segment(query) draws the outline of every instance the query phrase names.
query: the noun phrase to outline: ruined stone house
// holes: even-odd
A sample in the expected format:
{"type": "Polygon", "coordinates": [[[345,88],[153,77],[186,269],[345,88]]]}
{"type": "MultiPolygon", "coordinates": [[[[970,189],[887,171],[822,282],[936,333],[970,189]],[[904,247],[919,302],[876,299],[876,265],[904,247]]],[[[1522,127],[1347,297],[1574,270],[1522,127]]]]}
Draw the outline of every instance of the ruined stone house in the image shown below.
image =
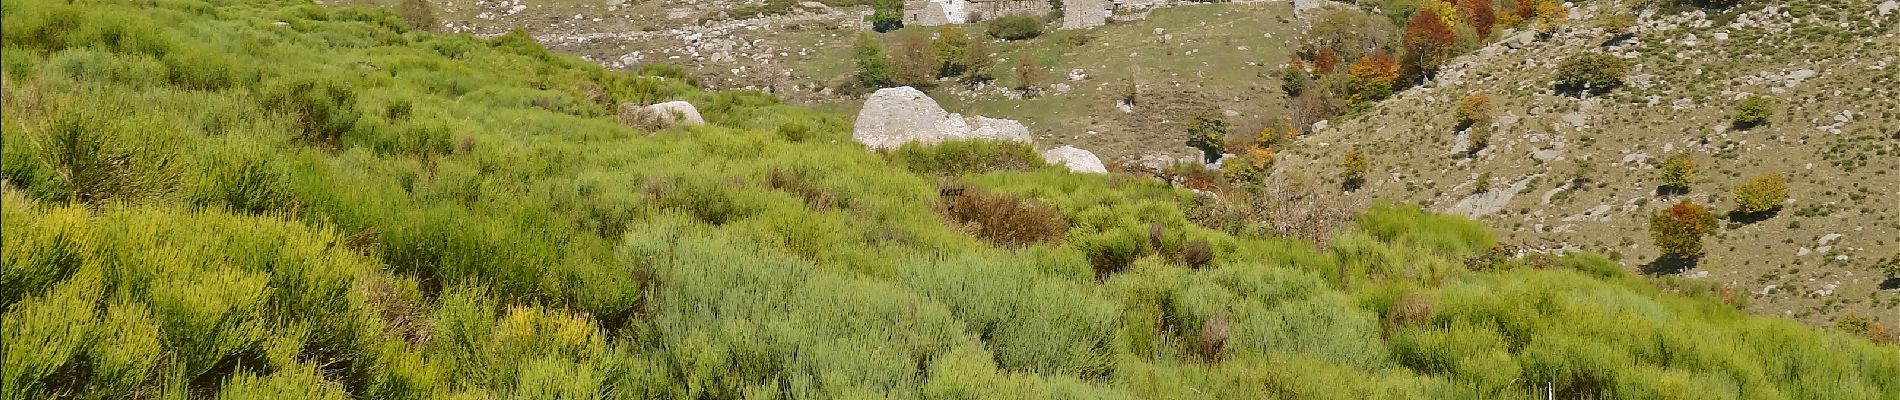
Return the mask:
{"type": "Polygon", "coordinates": [[[1031,15],[1040,16],[1048,13],[1053,9],[1047,0],[906,0],[904,7],[903,24],[913,26],[931,26],[972,23],[1007,15],[1031,15]]]}

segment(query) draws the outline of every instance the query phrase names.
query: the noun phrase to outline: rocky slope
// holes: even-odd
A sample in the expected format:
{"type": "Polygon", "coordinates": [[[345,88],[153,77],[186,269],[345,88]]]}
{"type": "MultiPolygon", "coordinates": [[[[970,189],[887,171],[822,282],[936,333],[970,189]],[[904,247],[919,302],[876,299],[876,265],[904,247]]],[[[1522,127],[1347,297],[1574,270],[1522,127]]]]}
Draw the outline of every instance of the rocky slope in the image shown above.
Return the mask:
{"type": "Polygon", "coordinates": [[[1535,251],[1585,250],[1605,253],[1650,272],[1713,281],[1753,296],[1753,310],[1826,324],[1849,313],[1900,321],[1900,282],[1879,271],[1874,263],[1900,252],[1900,57],[1900,15],[1892,2],[1822,1],[1743,6],[1727,10],[1641,9],[1629,33],[1609,31],[1603,23],[1631,6],[1605,1],[1573,10],[1571,27],[1547,39],[1500,42],[1456,61],[1433,81],[1395,96],[1366,113],[1329,124],[1279,161],[1278,171],[1336,171],[1346,149],[1362,149],[1374,158],[1364,191],[1371,196],[1480,218],[1505,231],[1509,241],[1535,251]],[[1765,217],[1723,218],[1716,233],[1705,241],[1707,254],[1692,265],[1660,263],[1647,231],[1647,216],[1683,198],[1710,205],[1719,213],[1734,209],[1733,190],[1751,177],[1772,172],[1786,176],[1790,193],[1781,211],[1765,217]],[[1628,61],[1627,86],[1600,96],[1567,96],[1553,90],[1555,64],[1573,55],[1600,51],[1628,61]],[[1475,152],[1452,117],[1455,101],[1471,93],[1487,93],[1496,107],[1491,145],[1475,152]],[[1660,158],[1679,153],[1692,155],[1700,170],[1685,194],[1661,194],[1660,158]],[[1769,98],[1773,115],[1766,125],[1743,130],[1730,121],[1739,100],[1752,96],[1769,98]]]}

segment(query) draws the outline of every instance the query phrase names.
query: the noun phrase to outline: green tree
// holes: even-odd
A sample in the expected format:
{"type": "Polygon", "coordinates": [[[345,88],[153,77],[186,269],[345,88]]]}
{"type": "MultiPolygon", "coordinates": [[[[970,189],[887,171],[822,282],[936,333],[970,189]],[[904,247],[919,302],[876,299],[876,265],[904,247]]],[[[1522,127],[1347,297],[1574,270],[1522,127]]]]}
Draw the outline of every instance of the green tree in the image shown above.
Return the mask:
{"type": "Polygon", "coordinates": [[[994,63],[989,52],[988,46],[984,40],[971,40],[963,54],[963,69],[961,76],[965,82],[971,83],[988,81],[994,78],[992,69],[994,63]]]}
{"type": "Polygon", "coordinates": [[[1688,199],[1684,199],[1669,208],[1650,217],[1649,229],[1654,243],[1665,255],[1686,258],[1695,258],[1703,253],[1702,238],[1711,233],[1715,225],[1715,219],[1705,206],[1692,203],[1688,199]]]}
{"type": "Polygon", "coordinates": [[[1202,151],[1206,161],[1211,162],[1218,159],[1225,151],[1225,143],[1227,135],[1227,130],[1225,122],[1212,112],[1205,112],[1195,116],[1188,126],[1189,138],[1187,144],[1202,151]]]}
{"type": "Polygon", "coordinates": [[[881,44],[869,33],[861,33],[854,45],[855,59],[858,71],[856,80],[859,85],[868,88],[880,88],[889,87],[893,81],[891,61],[885,52],[881,44]]]}
{"type": "Polygon", "coordinates": [[[938,77],[960,77],[967,71],[970,58],[970,39],[961,27],[947,25],[939,28],[937,36],[932,45],[934,49],[938,65],[938,77]]]}
{"type": "Polygon", "coordinates": [[[1628,67],[1623,59],[1607,54],[1595,52],[1591,52],[1573,56],[1559,64],[1556,82],[1558,89],[1565,92],[1576,93],[1589,92],[1598,94],[1605,93],[1622,85],[1628,67]]]}
{"type": "Polygon", "coordinates": [[[872,0],[873,13],[866,18],[872,25],[874,31],[881,32],[888,32],[902,27],[903,0],[872,0]]]}
{"type": "Polygon", "coordinates": [[[1696,165],[1692,156],[1687,153],[1676,153],[1665,158],[1662,165],[1663,173],[1663,187],[1686,191],[1695,178],[1696,165]]]}
{"type": "Polygon", "coordinates": [[[1788,193],[1783,177],[1777,173],[1771,173],[1758,176],[1752,179],[1747,183],[1735,189],[1734,194],[1734,200],[1738,211],[1745,214],[1759,214],[1779,210],[1788,193]]]}
{"type": "Polygon", "coordinates": [[[1733,125],[1739,129],[1747,129],[1766,124],[1772,115],[1771,104],[1766,98],[1759,96],[1750,96],[1738,102],[1732,117],[1733,125]]]}

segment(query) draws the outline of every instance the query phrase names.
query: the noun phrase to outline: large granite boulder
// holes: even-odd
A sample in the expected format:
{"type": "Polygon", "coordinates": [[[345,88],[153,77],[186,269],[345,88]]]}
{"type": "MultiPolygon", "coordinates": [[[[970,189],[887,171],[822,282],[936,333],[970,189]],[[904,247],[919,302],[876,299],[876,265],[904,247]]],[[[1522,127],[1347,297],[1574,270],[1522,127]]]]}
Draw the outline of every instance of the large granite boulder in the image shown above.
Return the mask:
{"type": "Polygon", "coordinates": [[[913,142],[929,144],[950,140],[977,139],[1007,140],[1027,143],[1031,141],[1028,129],[1017,121],[982,117],[966,117],[945,111],[932,99],[920,91],[909,87],[879,89],[867,99],[854,125],[853,139],[870,148],[878,150],[892,149],[913,142]]]}
{"type": "Polygon", "coordinates": [[[1043,156],[1044,160],[1053,165],[1063,166],[1073,172],[1080,173],[1106,174],[1107,171],[1103,163],[1096,155],[1089,151],[1071,146],[1066,145],[1044,151],[1043,156]]]}

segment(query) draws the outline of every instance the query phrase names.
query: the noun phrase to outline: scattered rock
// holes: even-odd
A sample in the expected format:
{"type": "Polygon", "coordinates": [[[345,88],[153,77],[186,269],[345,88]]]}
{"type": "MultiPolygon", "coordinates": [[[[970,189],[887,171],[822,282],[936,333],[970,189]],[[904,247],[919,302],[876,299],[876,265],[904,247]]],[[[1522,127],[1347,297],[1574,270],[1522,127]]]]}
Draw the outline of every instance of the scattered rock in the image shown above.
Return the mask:
{"type": "Polygon", "coordinates": [[[1089,151],[1071,146],[1066,145],[1045,151],[1042,155],[1047,163],[1062,166],[1073,172],[1082,173],[1106,174],[1107,170],[1102,162],[1096,155],[1089,151]]]}
{"type": "Polygon", "coordinates": [[[1888,0],[1876,6],[1877,13],[1881,16],[1885,16],[1897,10],[1900,10],[1900,2],[1893,0],[1888,0]]]}

